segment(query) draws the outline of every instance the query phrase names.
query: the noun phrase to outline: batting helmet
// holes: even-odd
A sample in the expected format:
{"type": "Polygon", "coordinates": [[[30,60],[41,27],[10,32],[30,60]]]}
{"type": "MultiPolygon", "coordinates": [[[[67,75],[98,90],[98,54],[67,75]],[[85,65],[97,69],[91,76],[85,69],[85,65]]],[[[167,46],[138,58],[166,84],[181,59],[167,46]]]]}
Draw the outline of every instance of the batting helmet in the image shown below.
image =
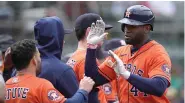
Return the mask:
{"type": "Polygon", "coordinates": [[[118,22],[122,23],[122,30],[124,33],[124,26],[125,24],[138,26],[140,25],[144,25],[149,24],[151,27],[152,32],[153,30],[153,25],[155,17],[152,11],[147,7],[143,5],[135,5],[133,6],[132,6],[126,9],[126,11],[125,11],[123,19],[119,20],[118,22]]]}

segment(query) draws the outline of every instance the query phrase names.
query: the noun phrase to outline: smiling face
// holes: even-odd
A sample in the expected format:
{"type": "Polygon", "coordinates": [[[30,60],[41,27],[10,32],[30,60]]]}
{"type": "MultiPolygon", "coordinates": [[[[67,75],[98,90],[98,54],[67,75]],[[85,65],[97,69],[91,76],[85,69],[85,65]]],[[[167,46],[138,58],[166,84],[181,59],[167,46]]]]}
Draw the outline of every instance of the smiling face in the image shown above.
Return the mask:
{"type": "Polygon", "coordinates": [[[145,39],[147,35],[148,29],[149,26],[147,25],[136,26],[130,25],[126,25],[126,24],[123,26],[121,27],[124,27],[125,39],[126,44],[135,45],[143,43],[143,42],[145,39]]]}

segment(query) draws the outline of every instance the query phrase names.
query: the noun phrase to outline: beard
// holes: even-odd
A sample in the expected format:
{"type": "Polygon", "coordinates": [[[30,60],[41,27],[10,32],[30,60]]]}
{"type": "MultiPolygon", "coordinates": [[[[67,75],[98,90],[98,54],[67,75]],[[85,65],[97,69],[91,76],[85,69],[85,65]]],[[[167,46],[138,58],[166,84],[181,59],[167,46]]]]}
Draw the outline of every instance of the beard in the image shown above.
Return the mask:
{"type": "Polygon", "coordinates": [[[125,39],[125,43],[131,45],[135,45],[140,44],[141,40],[135,39],[125,39]]]}
{"type": "Polygon", "coordinates": [[[143,41],[144,35],[142,35],[139,33],[134,35],[137,35],[135,37],[125,38],[125,43],[131,45],[138,45],[139,44],[143,41]]]}

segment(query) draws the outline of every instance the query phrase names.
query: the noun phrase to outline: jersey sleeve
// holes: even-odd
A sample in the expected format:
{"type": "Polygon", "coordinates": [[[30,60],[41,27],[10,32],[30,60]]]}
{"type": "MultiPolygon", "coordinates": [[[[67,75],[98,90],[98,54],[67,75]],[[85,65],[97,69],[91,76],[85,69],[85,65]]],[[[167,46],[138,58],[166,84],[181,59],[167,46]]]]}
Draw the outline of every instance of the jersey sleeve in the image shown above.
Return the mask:
{"type": "Polygon", "coordinates": [[[163,53],[161,54],[160,54],[154,57],[151,61],[151,66],[149,68],[149,73],[148,71],[149,78],[153,78],[159,76],[157,77],[162,77],[167,79],[169,83],[170,86],[171,76],[171,63],[170,59],[168,55],[164,53],[163,53]]]}
{"type": "MultiPolygon", "coordinates": [[[[110,55],[109,57],[107,57],[105,61],[99,66],[99,70],[98,70],[100,74],[101,74],[107,79],[110,81],[114,80],[115,78],[116,80],[116,76],[117,77],[115,72],[113,68],[113,66],[116,61],[114,59],[114,57],[113,59],[110,55]]],[[[119,53],[121,48],[119,48],[115,50],[114,53],[119,56],[119,53]]]]}
{"type": "Polygon", "coordinates": [[[48,81],[44,81],[40,87],[41,88],[40,92],[41,96],[40,95],[42,103],[63,103],[67,100],[66,99],[60,92],[56,90],[52,84],[48,81]]]}

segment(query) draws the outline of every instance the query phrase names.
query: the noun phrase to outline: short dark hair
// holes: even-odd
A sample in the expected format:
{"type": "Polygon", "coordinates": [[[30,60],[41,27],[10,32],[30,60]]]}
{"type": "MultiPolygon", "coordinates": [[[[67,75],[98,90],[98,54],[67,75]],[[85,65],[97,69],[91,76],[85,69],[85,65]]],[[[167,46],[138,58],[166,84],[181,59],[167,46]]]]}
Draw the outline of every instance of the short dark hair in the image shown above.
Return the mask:
{"type": "Polygon", "coordinates": [[[99,21],[101,17],[100,16],[100,15],[93,13],[86,13],[82,15],[81,15],[76,19],[75,24],[75,28],[76,36],[78,40],[79,41],[83,39],[84,39],[86,31],[87,28],[90,27],[92,26],[90,25],[94,22],[95,24],[98,19],[99,21]]]}
{"type": "Polygon", "coordinates": [[[19,41],[12,45],[11,46],[11,53],[12,61],[15,66],[17,70],[18,71],[22,70],[28,66],[31,60],[36,52],[36,41],[27,39],[25,39],[20,41],[19,41]]]}
{"type": "Polygon", "coordinates": [[[77,40],[79,41],[83,39],[85,37],[86,29],[77,29],[76,31],[75,29],[77,40]]]}

